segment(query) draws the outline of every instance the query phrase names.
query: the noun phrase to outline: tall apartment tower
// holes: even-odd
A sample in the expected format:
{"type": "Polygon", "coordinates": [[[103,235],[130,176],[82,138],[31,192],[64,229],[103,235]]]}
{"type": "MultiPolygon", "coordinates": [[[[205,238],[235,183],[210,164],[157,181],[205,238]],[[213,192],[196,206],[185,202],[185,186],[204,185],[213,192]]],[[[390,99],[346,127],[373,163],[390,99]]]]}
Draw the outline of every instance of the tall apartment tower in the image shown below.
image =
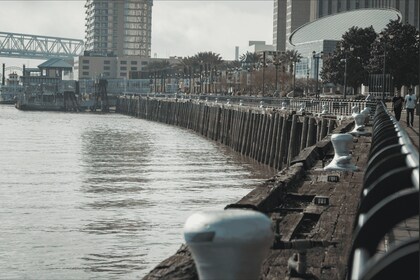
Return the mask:
{"type": "Polygon", "coordinates": [[[278,51],[284,51],[287,47],[287,40],[290,34],[298,27],[306,23],[325,16],[347,11],[368,8],[393,8],[399,10],[403,17],[403,21],[414,26],[419,30],[419,0],[274,0],[273,37],[273,44],[278,51]]]}
{"type": "Polygon", "coordinates": [[[147,57],[151,57],[151,33],[153,0],[86,0],[85,6],[86,10],[86,19],[85,50],[93,55],[134,56],[147,57]]]}
{"type": "Polygon", "coordinates": [[[284,51],[286,48],[286,43],[287,39],[294,30],[300,26],[310,21],[310,16],[311,8],[310,1],[292,0],[274,0],[273,27],[273,44],[276,50],[280,51],[284,51]]]}

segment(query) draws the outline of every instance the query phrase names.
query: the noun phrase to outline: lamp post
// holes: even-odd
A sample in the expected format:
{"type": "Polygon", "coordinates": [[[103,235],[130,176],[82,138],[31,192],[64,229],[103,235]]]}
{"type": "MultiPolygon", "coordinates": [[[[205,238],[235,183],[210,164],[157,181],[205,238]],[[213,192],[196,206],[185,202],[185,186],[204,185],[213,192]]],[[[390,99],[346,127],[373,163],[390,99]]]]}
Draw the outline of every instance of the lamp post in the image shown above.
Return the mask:
{"type": "Polygon", "coordinates": [[[277,93],[278,90],[278,68],[281,64],[281,63],[278,57],[276,56],[274,61],[273,63],[275,67],[276,72],[275,73],[275,89],[277,93]]]}
{"type": "Polygon", "coordinates": [[[265,71],[266,57],[266,53],[264,50],[263,55],[263,59],[262,64],[263,70],[262,85],[262,95],[264,98],[265,92],[265,71]]]}
{"type": "Polygon", "coordinates": [[[293,70],[293,85],[292,87],[293,91],[293,95],[295,91],[296,72],[296,63],[297,59],[296,61],[295,57],[290,57],[291,62],[292,60],[293,70]]]}
{"type": "Polygon", "coordinates": [[[309,91],[309,69],[307,69],[306,76],[306,95],[308,95],[309,91]]]}
{"type": "MultiPolygon", "coordinates": [[[[341,46],[341,52],[342,50],[345,54],[345,58],[340,61],[345,61],[345,65],[344,82],[344,94],[343,98],[346,99],[347,89],[347,66],[348,54],[344,46],[341,46]]],[[[355,49],[352,47],[350,47],[349,51],[353,51],[355,49]]]]}
{"type": "Polygon", "coordinates": [[[316,93],[316,98],[317,98],[321,97],[319,95],[318,83],[319,67],[319,59],[322,58],[323,52],[317,53],[314,51],[312,52],[313,56],[313,59],[315,59],[315,65],[316,74],[315,72],[316,83],[316,87],[315,89],[316,93]]]}
{"type": "Polygon", "coordinates": [[[387,43],[388,39],[392,40],[394,36],[394,35],[391,34],[385,37],[383,33],[381,33],[380,32],[379,37],[381,40],[383,37],[384,52],[383,57],[384,55],[383,64],[383,73],[382,90],[382,99],[384,102],[385,98],[385,89],[386,83],[385,79],[386,73],[386,51],[387,43]]]}

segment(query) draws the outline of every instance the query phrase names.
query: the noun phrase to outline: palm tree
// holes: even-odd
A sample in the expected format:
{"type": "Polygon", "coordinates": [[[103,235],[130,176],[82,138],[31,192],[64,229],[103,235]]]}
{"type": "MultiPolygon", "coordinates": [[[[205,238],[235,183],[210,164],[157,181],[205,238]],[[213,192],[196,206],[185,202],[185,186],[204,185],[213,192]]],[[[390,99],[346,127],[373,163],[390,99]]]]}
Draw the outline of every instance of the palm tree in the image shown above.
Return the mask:
{"type": "Polygon", "coordinates": [[[240,58],[239,58],[242,64],[242,68],[246,69],[250,74],[250,78],[249,87],[250,94],[252,94],[252,71],[256,69],[258,66],[261,60],[261,54],[257,54],[256,52],[251,52],[247,51],[246,53],[241,55],[240,58]]]}
{"type": "Polygon", "coordinates": [[[168,60],[156,60],[158,61],[153,61],[149,64],[147,65],[146,69],[149,73],[149,77],[152,78],[153,76],[154,80],[154,92],[158,91],[157,90],[157,78],[160,78],[160,91],[161,91],[165,92],[166,90],[165,85],[166,87],[166,78],[169,73],[170,72],[172,67],[168,60]]]}
{"type": "Polygon", "coordinates": [[[217,69],[223,62],[222,57],[218,54],[211,52],[198,52],[195,56],[191,58],[192,63],[198,71],[197,75],[200,79],[200,92],[203,92],[203,77],[205,82],[206,81],[204,89],[205,92],[212,92],[211,86],[213,83],[213,91],[215,91],[215,86],[213,82],[215,80],[214,77],[217,76],[217,69]]]}
{"type": "Polygon", "coordinates": [[[248,67],[256,67],[260,61],[261,59],[261,55],[256,53],[257,52],[251,52],[247,51],[246,53],[241,55],[240,58],[239,58],[242,63],[243,66],[248,67]]]}
{"type": "Polygon", "coordinates": [[[288,50],[284,53],[283,58],[289,65],[289,72],[292,76],[293,73],[293,84],[292,88],[294,92],[295,90],[296,74],[295,67],[297,62],[300,62],[302,55],[296,50],[288,50]]]}

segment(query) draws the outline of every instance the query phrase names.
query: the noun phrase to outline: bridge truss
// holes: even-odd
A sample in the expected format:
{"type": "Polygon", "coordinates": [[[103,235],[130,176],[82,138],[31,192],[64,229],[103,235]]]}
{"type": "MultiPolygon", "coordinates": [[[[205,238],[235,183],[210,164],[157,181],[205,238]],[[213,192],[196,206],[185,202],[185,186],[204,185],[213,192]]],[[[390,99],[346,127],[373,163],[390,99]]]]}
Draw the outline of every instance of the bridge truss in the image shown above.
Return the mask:
{"type": "Polygon", "coordinates": [[[14,33],[0,32],[0,56],[6,57],[40,59],[59,58],[72,58],[83,54],[84,46],[84,40],[64,38],[45,36],[34,35],[14,33]]]}

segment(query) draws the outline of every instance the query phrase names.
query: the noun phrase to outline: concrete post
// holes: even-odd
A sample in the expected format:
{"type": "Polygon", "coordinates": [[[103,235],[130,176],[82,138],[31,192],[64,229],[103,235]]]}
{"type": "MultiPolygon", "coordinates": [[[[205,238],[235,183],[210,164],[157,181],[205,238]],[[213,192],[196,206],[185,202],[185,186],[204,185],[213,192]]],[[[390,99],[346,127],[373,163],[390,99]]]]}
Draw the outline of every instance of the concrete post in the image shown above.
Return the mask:
{"type": "Polygon", "coordinates": [[[266,216],[261,213],[251,210],[230,209],[223,211],[201,212],[194,214],[188,218],[184,227],[184,238],[192,254],[199,276],[199,280],[216,279],[223,279],[227,280],[234,279],[259,279],[261,265],[273,243],[274,235],[271,225],[271,220],[266,216]]]}

